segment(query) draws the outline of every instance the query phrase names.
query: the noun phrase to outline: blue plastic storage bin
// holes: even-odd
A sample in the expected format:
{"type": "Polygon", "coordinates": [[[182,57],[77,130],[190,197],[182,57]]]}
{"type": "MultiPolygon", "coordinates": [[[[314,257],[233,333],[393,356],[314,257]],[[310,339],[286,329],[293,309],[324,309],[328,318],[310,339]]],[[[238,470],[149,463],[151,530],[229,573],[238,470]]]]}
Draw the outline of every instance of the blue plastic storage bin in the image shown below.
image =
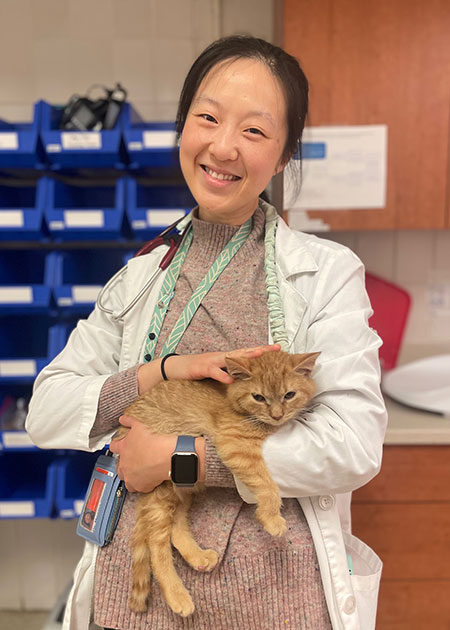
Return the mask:
{"type": "Polygon", "coordinates": [[[130,169],[137,169],[150,167],[175,169],[179,170],[179,153],[176,139],[175,124],[166,122],[144,122],[134,108],[130,106],[124,114],[123,129],[124,142],[130,169]]]}
{"type": "Polygon", "coordinates": [[[58,307],[71,312],[84,312],[89,311],[94,307],[99,291],[109,278],[125,264],[124,259],[131,254],[124,254],[123,249],[99,249],[85,250],[72,250],[56,253],[53,294],[58,307]]]}
{"type": "Polygon", "coordinates": [[[49,231],[55,240],[113,240],[121,237],[123,228],[125,192],[124,185],[124,178],[120,178],[113,185],[81,185],[69,184],[47,177],[47,202],[45,212],[46,223],[49,231]]]}
{"type": "Polygon", "coordinates": [[[42,101],[33,104],[33,118],[31,122],[10,122],[0,119],[0,169],[39,169],[44,167],[44,154],[39,134],[42,111],[42,101]]]}
{"type": "Polygon", "coordinates": [[[34,183],[27,183],[14,180],[0,185],[0,241],[40,240],[43,236],[43,224],[44,210],[46,198],[47,178],[42,178],[34,183]]]}
{"type": "Polygon", "coordinates": [[[0,457],[0,518],[47,518],[54,515],[54,510],[56,490],[56,467],[54,463],[55,456],[52,452],[35,451],[27,453],[3,453],[0,457]]]}
{"type": "Polygon", "coordinates": [[[125,155],[122,138],[123,120],[129,104],[124,103],[114,129],[99,131],[67,131],[59,129],[61,119],[63,111],[63,106],[56,106],[42,101],[41,120],[41,136],[47,161],[53,169],[115,168],[120,169],[125,167],[125,155]]]}
{"type": "Polygon", "coordinates": [[[35,249],[27,250],[5,250],[0,253],[0,314],[11,312],[17,313],[40,312],[47,312],[50,306],[54,273],[54,254],[35,249]]]}
{"type": "Polygon", "coordinates": [[[92,471],[100,453],[69,452],[66,457],[59,459],[57,463],[56,488],[56,510],[59,517],[64,518],[71,518],[78,517],[81,512],[92,471]]]}
{"type": "Polygon", "coordinates": [[[24,315],[6,316],[0,318],[0,383],[31,383],[42,368],[62,350],[66,342],[70,326],[61,324],[50,326],[48,317],[37,315],[33,317],[24,315]]]}
{"type": "Polygon", "coordinates": [[[178,219],[186,215],[196,204],[187,186],[149,186],[138,183],[135,179],[128,178],[126,185],[126,211],[133,234],[136,238],[145,240],[153,237],[178,219]]]}

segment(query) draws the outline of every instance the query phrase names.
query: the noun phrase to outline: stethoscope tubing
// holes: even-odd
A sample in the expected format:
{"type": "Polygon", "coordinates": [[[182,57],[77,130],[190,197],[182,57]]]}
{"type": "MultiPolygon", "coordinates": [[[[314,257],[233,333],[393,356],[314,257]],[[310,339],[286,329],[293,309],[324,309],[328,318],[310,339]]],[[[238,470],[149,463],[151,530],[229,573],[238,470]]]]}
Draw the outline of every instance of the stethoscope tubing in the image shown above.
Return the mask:
{"type": "Polygon", "coordinates": [[[160,262],[157,268],[141,289],[131,301],[118,314],[104,306],[103,299],[105,295],[115,284],[126,271],[126,266],[118,270],[108,281],[100,291],[97,298],[96,305],[99,310],[111,316],[114,321],[122,319],[127,313],[131,311],[143,296],[156,281],[160,274],[167,269],[176,253],[186,233],[186,230],[181,233],[178,233],[178,237],[173,236],[165,239],[170,232],[175,229],[179,222],[185,218],[183,217],[175,222],[167,228],[156,237],[144,245],[135,255],[135,257],[148,253],[157,247],[163,244],[168,244],[169,248],[160,262]]]}

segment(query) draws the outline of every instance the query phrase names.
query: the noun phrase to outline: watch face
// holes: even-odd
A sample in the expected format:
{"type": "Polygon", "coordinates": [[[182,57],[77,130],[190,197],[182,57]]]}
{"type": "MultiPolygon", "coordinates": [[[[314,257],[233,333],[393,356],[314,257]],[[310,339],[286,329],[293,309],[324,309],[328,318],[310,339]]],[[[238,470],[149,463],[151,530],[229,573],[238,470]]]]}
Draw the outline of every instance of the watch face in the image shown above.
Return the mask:
{"type": "Polygon", "coordinates": [[[193,453],[177,453],[172,456],[171,463],[171,480],[176,484],[188,484],[193,485],[197,482],[198,476],[198,456],[193,453]]]}

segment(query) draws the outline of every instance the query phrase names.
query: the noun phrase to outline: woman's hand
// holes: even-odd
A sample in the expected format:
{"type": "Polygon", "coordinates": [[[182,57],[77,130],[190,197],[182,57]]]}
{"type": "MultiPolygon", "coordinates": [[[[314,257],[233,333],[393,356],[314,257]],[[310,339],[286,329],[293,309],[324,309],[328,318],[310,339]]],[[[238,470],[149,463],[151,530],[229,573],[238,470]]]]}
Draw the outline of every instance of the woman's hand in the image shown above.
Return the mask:
{"type": "MultiPolygon", "coordinates": [[[[110,448],[112,452],[120,455],[118,473],[120,478],[124,480],[127,489],[131,492],[150,492],[164,481],[170,479],[171,456],[176,447],[177,435],[161,435],[152,433],[141,421],[129,416],[121,416],[119,420],[120,424],[130,429],[123,439],[111,441],[110,448]]],[[[204,481],[204,471],[205,453],[204,438],[196,438],[196,448],[199,458],[199,481],[204,481]]]]}
{"type": "Polygon", "coordinates": [[[252,358],[260,356],[265,352],[280,350],[280,344],[276,344],[252,348],[240,349],[229,352],[218,352],[190,355],[184,355],[169,357],[165,363],[165,372],[169,380],[179,380],[183,379],[194,380],[200,380],[206,378],[211,378],[226,384],[232,383],[233,379],[229,374],[222,369],[226,367],[225,359],[229,357],[236,358],[252,358]]]}

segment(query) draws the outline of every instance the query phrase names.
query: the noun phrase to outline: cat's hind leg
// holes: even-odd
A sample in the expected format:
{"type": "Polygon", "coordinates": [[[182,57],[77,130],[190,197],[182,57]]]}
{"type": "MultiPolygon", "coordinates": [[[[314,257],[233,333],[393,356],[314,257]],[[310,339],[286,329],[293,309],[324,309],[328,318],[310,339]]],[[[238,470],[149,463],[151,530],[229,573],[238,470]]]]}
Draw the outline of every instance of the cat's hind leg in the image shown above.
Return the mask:
{"type": "Polygon", "coordinates": [[[146,517],[149,524],[149,535],[148,542],[153,573],[155,578],[158,582],[166,602],[174,612],[184,617],[193,613],[195,608],[191,596],[183,584],[174,567],[172,554],[171,537],[174,516],[179,500],[170,482],[165,482],[148,495],[151,499],[148,506],[146,517]]]}
{"type": "Polygon", "coordinates": [[[188,513],[192,500],[192,490],[176,490],[176,491],[180,499],[180,502],[176,509],[172,529],[172,543],[187,563],[195,570],[207,572],[212,571],[216,565],[218,560],[218,553],[212,549],[202,549],[197,543],[193,537],[189,524],[188,517],[188,513]]]}

